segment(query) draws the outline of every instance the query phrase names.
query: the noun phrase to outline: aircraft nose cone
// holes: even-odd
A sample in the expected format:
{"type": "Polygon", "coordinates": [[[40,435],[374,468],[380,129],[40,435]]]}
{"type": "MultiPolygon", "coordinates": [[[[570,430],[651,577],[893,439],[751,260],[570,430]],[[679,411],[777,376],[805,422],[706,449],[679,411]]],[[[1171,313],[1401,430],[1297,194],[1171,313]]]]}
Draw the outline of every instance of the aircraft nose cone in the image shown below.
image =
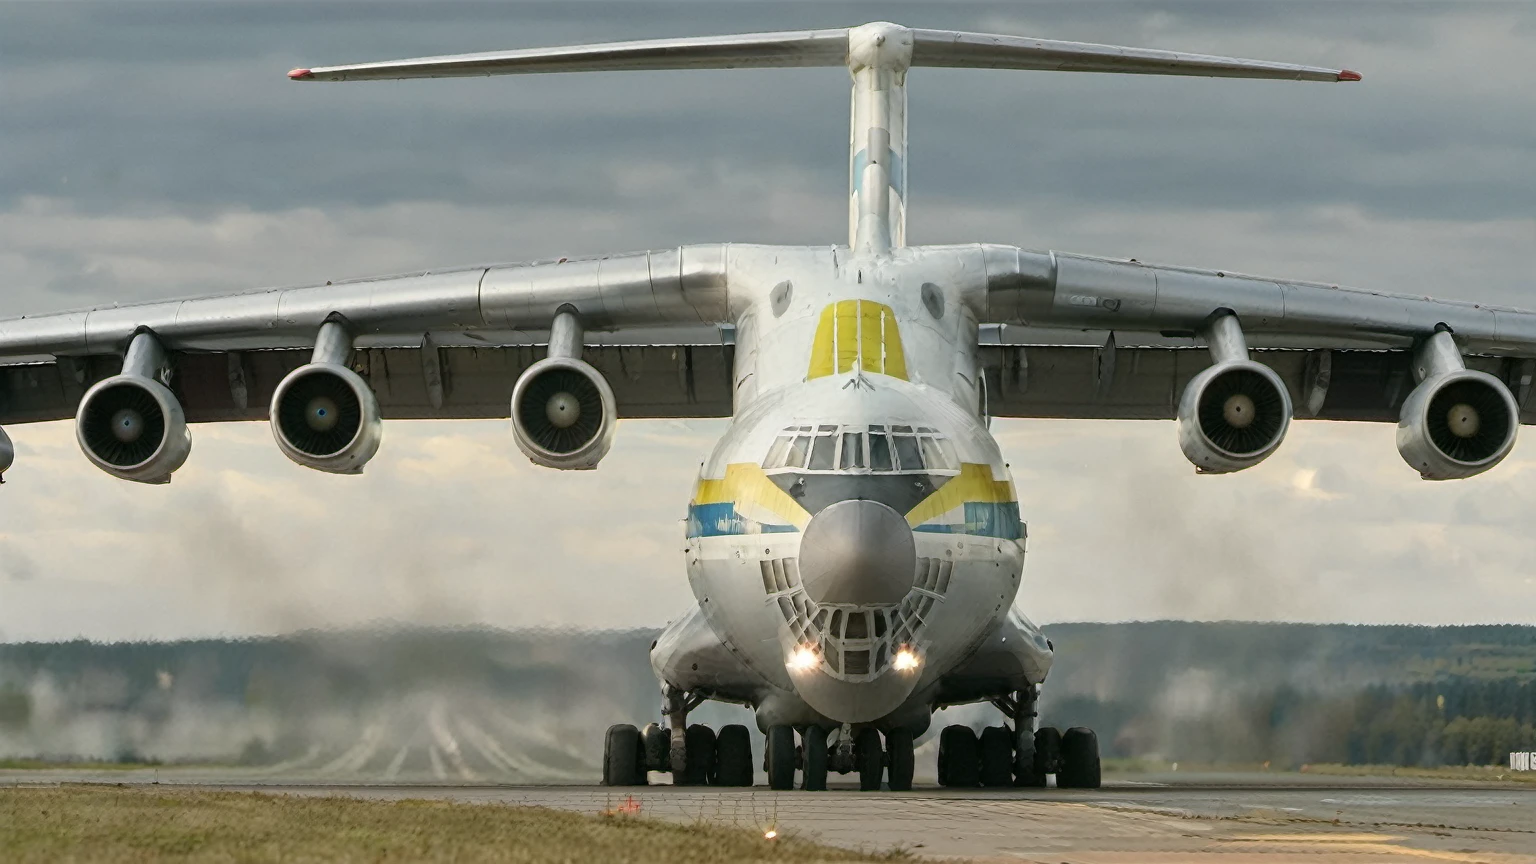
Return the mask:
{"type": "Polygon", "coordinates": [[[916,561],[915,543],[910,526],[902,515],[885,504],[864,500],[844,500],[828,506],[813,517],[803,533],[799,555],[799,568],[805,591],[817,603],[865,605],[885,605],[899,603],[913,584],[916,561]]]}

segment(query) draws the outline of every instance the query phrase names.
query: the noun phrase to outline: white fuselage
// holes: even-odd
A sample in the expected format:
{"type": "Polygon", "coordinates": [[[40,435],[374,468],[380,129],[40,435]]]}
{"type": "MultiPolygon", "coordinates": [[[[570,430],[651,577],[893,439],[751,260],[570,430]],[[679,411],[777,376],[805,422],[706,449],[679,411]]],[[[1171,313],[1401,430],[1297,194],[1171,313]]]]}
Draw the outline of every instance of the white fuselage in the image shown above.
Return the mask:
{"type": "MultiPolygon", "coordinates": [[[[860,257],[841,248],[807,252],[811,260],[762,262],[762,291],[738,316],[735,377],[737,402],[733,423],[702,469],[688,519],[687,561],[690,583],[709,626],[737,659],[774,690],[794,694],[819,716],[837,722],[871,722],[888,715],[966,658],[1008,613],[1019,587],[1026,544],[1008,468],[982,417],[974,315],[960,299],[954,278],[904,250],[860,257]],[[802,544],[811,521],[832,504],[849,500],[877,502],[900,514],[916,555],[909,571],[874,575],[898,590],[838,591],[835,571],[821,587],[802,584],[802,544]]],[[[858,549],[838,549],[834,553],[865,561],[858,549]]],[[[761,703],[761,693],[737,697],[761,703]]]]}

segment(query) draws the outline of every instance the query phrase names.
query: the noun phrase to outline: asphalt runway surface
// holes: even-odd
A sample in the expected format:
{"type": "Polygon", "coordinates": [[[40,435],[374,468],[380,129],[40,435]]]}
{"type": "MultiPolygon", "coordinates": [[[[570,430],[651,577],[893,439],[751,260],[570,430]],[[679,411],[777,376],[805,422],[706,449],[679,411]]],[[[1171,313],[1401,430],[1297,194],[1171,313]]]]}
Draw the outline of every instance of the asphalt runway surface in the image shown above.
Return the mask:
{"type": "Polygon", "coordinates": [[[848,787],[817,793],[655,786],[620,789],[586,786],[540,786],[348,783],[258,775],[240,769],[165,769],[125,771],[0,771],[0,783],[26,785],[81,782],[172,785],[300,795],[337,795],[382,799],[446,799],[483,804],[534,805],[591,813],[626,807],[645,817],[688,823],[703,820],[765,831],[793,832],[835,845],[879,851],[901,848],[923,857],[1085,864],[1093,862],[1383,862],[1536,862],[1536,785],[1282,774],[1181,774],[1108,776],[1102,790],[952,790],[929,786],[909,793],[863,792],[848,787]]]}

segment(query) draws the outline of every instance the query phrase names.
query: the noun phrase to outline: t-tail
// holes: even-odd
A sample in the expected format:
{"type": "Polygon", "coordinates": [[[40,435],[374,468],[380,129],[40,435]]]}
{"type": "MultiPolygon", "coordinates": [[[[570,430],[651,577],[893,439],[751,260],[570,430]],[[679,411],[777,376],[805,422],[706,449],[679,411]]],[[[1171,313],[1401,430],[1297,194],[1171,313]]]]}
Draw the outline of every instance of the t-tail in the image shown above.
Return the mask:
{"type": "Polygon", "coordinates": [[[345,81],[456,77],[586,71],[620,71],[847,66],[853,78],[850,145],[849,243],[859,253],[876,254],[904,245],[907,178],[907,125],[905,79],[910,67],[978,68],[1271,79],[1332,82],[1360,80],[1360,74],[1347,70],[1165,51],[956,31],[907,28],[884,21],[851,28],[649,40],[562,47],[522,49],[292,70],[288,77],[303,81],[345,81]]]}

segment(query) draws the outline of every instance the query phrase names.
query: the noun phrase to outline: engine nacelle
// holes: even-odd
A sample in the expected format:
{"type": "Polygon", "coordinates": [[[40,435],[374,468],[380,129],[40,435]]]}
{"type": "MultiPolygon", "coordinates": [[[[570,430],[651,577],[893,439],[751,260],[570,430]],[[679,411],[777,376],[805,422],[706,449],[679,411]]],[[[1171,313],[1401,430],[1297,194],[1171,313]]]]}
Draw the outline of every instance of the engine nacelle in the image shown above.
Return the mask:
{"type": "Polygon", "coordinates": [[[0,427],[0,482],[3,482],[3,475],[14,463],[14,447],[9,437],[2,427],[0,427]]]}
{"type": "Polygon", "coordinates": [[[83,452],[97,467],[119,478],[146,483],[167,483],[172,473],[185,463],[191,448],[191,439],[182,407],[169,388],[154,379],[136,374],[123,374],[98,382],[86,392],[80,403],[76,420],[77,440],[83,452]]]}
{"type": "Polygon", "coordinates": [[[566,470],[593,469],[610,449],[616,429],[616,401],[610,386],[597,370],[583,361],[570,356],[551,356],[530,366],[515,384],[511,406],[514,437],[519,449],[537,465],[566,470]]]}
{"type": "Polygon", "coordinates": [[[270,422],[275,439],[283,454],[299,465],[330,473],[358,474],[379,449],[382,439],[381,413],[373,390],[356,372],[341,363],[313,362],[292,371],[279,384],[274,393],[270,409],[270,422]]]}
{"type": "Polygon", "coordinates": [[[1248,360],[1235,360],[1214,365],[1194,377],[1183,391],[1178,412],[1179,438],[1183,454],[1203,473],[1229,473],[1254,466],[1274,452],[1285,436],[1292,414],[1292,404],[1288,390],[1277,374],[1264,365],[1248,360]]]}
{"type": "Polygon", "coordinates": [[[1398,449],[1404,460],[1426,479],[1437,480],[1466,478],[1483,472],[1498,464],[1513,448],[1519,424],[1519,408],[1510,390],[1496,378],[1484,372],[1461,369],[1427,378],[1412,391],[1402,406],[1396,436],[1398,449]]]}

